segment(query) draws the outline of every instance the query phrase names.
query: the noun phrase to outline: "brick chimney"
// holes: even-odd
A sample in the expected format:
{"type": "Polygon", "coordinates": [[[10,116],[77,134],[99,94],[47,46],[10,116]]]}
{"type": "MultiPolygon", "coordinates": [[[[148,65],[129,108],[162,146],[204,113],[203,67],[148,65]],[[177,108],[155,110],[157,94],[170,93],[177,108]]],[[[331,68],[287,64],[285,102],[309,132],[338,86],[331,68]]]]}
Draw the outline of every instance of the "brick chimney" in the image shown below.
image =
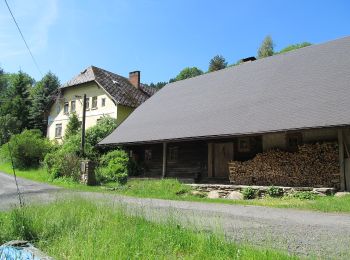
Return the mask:
{"type": "Polygon", "coordinates": [[[132,85],[136,88],[138,89],[140,86],[140,71],[134,71],[129,73],[129,80],[132,85]]]}

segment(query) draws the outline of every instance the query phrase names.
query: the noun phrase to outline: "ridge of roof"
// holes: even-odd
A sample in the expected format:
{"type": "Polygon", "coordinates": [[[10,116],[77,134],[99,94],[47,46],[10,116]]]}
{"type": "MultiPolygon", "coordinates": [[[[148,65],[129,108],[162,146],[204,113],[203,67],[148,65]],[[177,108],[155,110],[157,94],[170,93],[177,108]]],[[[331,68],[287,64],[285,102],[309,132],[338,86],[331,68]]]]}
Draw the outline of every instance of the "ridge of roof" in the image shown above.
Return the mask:
{"type": "Polygon", "coordinates": [[[168,84],[164,87],[154,96],[138,108],[111,134],[99,143],[102,144],[118,144],[156,142],[160,140],[178,140],[208,136],[217,137],[276,132],[297,129],[306,129],[350,125],[350,102],[350,90],[349,86],[350,78],[350,36],[335,40],[303,48],[290,52],[273,56],[180,81],[168,84]]]}
{"type": "Polygon", "coordinates": [[[113,99],[116,103],[127,106],[135,108],[141,104],[156,92],[149,89],[145,84],[141,84],[139,88],[135,88],[130,82],[128,78],[122,76],[112,72],[103,69],[96,66],[91,65],[85,69],[76,76],[60,87],[62,89],[69,87],[73,87],[79,85],[91,82],[95,82],[109,94],[113,99]]]}

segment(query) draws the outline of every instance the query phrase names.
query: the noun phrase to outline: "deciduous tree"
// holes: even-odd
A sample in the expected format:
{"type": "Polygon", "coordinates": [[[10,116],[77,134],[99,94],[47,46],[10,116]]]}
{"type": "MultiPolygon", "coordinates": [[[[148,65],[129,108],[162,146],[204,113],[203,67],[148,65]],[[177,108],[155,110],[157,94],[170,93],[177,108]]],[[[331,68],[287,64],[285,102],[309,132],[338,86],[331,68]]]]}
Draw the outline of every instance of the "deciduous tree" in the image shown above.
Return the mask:
{"type": "Polygon", "coordinates": [[[209,67],[208,71],[211,72],[223,69],[227,67],[227,63],[225,59],[222,55],[216,55],[210,60],[209,67]]]}
{"type": "Polygon", "coordinates": [[[303,43],[293,44],[288,46],[282,49],[279,53],[284,53],[294,50],[298,49],[312,45],[311,43],[307,42],[301,42],[303,43]]]}
{"type": "Polygon", "coordinates": [[[258,50],[258,58],[262,58],[266,57],[271,56],[274,54],[274,44],[272,39],[271,36],[266,36],[261,45],[259,49],[258,50]]]}
{"type": "Polygon", "coordinates": [[[186,79],[201,75],[203,74],[203,71],[199,69],[196,67],[187,67],[180,71],[180,72],[175,78],[170,80],[169,82],[172,82],[186,79]]]}

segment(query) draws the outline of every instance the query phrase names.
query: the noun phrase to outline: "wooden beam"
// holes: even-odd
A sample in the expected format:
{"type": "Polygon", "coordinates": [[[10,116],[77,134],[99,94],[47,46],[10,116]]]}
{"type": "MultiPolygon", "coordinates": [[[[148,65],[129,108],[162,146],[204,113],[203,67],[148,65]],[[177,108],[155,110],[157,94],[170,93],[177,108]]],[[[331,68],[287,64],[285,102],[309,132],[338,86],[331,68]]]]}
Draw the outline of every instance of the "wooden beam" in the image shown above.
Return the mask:
{"type": "Polygon", "coordinates": [[[208,176],[209,178],[213,177],[213,143],[208,143],[208,168],[207,166],[208,170],[208,176]]]}
{"type": "Polygon", "coordinates": [[[163,145],[163,153],[162,160],[163,158],[162,165],[162,177],[163,179],[166,175],[167,165],[167,143],[164,142],[163,145]]]}
{"type": "Polygon", "coordinates": [[[345,190],[345,173],[344,156],[344,146],[343,133],[342,129],[338,129],[338,136],[339,154],[340,174],[340,190],[343,191],[345,190]]]}

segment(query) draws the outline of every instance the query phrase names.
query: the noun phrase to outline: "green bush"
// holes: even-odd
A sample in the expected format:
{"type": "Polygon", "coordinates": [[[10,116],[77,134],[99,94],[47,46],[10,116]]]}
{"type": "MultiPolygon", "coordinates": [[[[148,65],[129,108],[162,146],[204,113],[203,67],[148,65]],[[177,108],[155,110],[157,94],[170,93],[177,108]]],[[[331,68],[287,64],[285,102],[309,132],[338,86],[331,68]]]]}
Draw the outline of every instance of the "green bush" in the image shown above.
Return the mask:
{"type": "Polygon", "coordinates": [[[257,195],[257,190],[254,189],[250,187],[246,187],[248,188],[244,188],[242,191],[243,197],[245,199],[254,199],[257,195]]]}
{"type": "Polygon", "coordinates": [[[66,128],[64,138],[67,139],[72,136],[75,135],[77,135],[80,129],[81,124],[78,117],[76,113],[72,113],[69,117],[69,121],[66,128]]]}
{"type": "Polygon", "coordinates": [[[8,143],[4,144],[1,149],[2,156],[5,160],[10,161],[12,156],[15,167],[21,168],[38,167],[40,163],[44,158],[47,153],[49,152],[52,147],[51,143],[45,138],[41,134],[40,130],[24,130],[21,134],[12,135],[8,143]]]}
{"type": "MultiPolygon", "coordinates": [[[[73,122],[77,119],[73,116],[71,120],[75,126],[72,126],[72,130],[67,132],[63,144],[56,146],[54,150],[45,156],[44,164],[50,175],[54,178],[67,177],[77,181],[80,177],[80,162],[82,158],[81,149],[81,137],[80,133],[76,133],[76,124],[73,122]]],[[[86,130],[86,133],[84,155],[84,159],[86,158],[95,162],[99,162],[100,153],[95,147],[95,145],[114,130],[117,127],[116,120],[109,117],[104,117],[94,126],[86,130]]],[[[107,170],[110,166],[112,168],[116,166],[105,164],[103,172],[99,178],[109,180],[113,179],[115,181],[125,182],[127,175],[127,170],[126,172],[126,176],[123,180],[123,176],[120,172],[115,176],[107,170]]]]}
{"type": "MultiPolygon", "coordinates": [[[[66,177],[73,179],[73,180],[78,181],[80,177],[80,159],[81,161],[80,152],[81,154],[80,147],[81,142],[79,134],[72,136],[65,140],[63,144],[55,146],[52,152],[47,154],[44,160],[44,164],[48,172],[53,178],[66,177]]],[[[93,158],[96,156],[94,152],[92,147],[88,144],[86,144],[85,149],[85,153],[88,158],[93,158]]]]}
{"type": "Polygon", "coordinates": [[[109,152],[101,157],[99,162],[99,166],[97,170],[97,176],[100,181],[108,182],[109,181],[114,181],[122,185],[126,184],[128,175],[128,168],[129,158],[126,152],[122,150],[116,150],[109,152]]]}
{"type": "Polygon", "coordinates": [[[297,198],[303,200],[314,200],[317,196],[317,195],[309,191],[299,191],[301,192],[296,192],[291,195],[295,198],[297,198]]]}
{"type": "Polygon", "coordinates": [[[86,143],[87,143],[93,147],[97,145],[100,141],[113,132],[117,126],[117,122],[116,119],[106,116],[107,117],[102,117],[96,125],[86,130],[86,143]]]}
{"type": "Polygon", "coordinates": [[[267,189],[267,194],[271,197],[279,197],[283,196],[283,189],[279,187],[271,186],[267,189]]]}

